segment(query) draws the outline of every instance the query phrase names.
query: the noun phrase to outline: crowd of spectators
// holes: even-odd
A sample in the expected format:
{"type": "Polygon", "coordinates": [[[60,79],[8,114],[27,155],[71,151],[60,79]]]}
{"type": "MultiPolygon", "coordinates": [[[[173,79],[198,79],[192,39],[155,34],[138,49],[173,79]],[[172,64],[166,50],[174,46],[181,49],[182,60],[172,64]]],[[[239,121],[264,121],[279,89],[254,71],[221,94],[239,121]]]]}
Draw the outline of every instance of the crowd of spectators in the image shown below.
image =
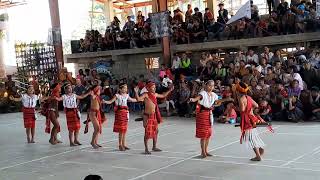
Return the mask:
{"type": "MultiPolygon", "coordinates": [[[[270,0],[269,5],[269,15],[259,15],[259,9],[251,0],[251,19],[243,18],[235,22],[228,25],[226,24],[231,16],[228,11],[224,8],[224,4],[220,2],[216,20],[211,9],[206,8],[203,13],[197,7],[193,8],[189,3],[188,10],[184,13],[178,8],[174,10],[169,19],[171,31],[171,42],[177,44],[199,43],[205,41],[224,40],[260,37],[301,33],[320,30],[320,21],[316,14],[315,1],[296,0],[289,3],[283,0],[277,5],[270,0]]],[[[127,20],[122,29],[121,28],[120,20],[116,17],[107,28],[104,35],[95,30],[87,31],[84,39],[80,39],[80,52],[86,52],[101,51],[117,49],[140,48],[153,46],[160,42],[154,35],[151,29],[151,24],[150,13],[146,19],[140,10],[134,22],[131,16],[127,16],[127,20]]]]}
{"type": "MultiPolygon", "coordinates": [[[[156,82],[157,86],[157,92],[160,93],[175,85],[174,91],[165,99],[159,100],[159,106],[167,116],[176,115],[188,118],[193,116],[195,111],[195,103],[188,103],[189,99],[196,96],[204,86],[204,82],[211,79],[215,81],[215,87],[214,92],[221,98],[232,98],[233,101],[224,103],[220,106],[215,108],[214,115],[219,122],[236,122],[239,112],[237,106],[237,94],[235,91],[236,84],[242,81],[250,86],[249,94],[255,101],[259,102],[260,108],[254,111],[267,121],[276,120],[284,120],[294,122],[320,120],[320,53],[319,49],[305,49],[297,47],[295,51],[289,53],[280,49],[271,49],[265,47],[258,53],[251,49],[246,52],[242,51],[234,52],[224,52],[223,56],[215,52],[204,52],[198,57],[188,52],[175,54],[172,60],[171,67],[167,67],[163,63],[157,74],[151,73],[137,77],[125,77],[116,79],[111,76],[99,75],[95,69],[80,69],[75,79],[67,76],[63,80],[73,85],[75,94],[80,95],[88,91],[92,85],[100,85],[102,89],[101,98],[108,100],[112,98],[118,90],[118,84],[123,83],[128,84],[128,92],[130,96],[134,97],[134,88],[138,86],[141,93],[146,92],[145,85],[150,80],[156,82]]],[[[5,84],[0,84],[0,89],[1,107],[19,107],[19,105],[10,104],[9,96],[19,96],[17,88],[9,75],[5,84]],[[2,106],[7,103],[11,106],[2,106]]],[[[86,111],[90,102],[90,97],[79,102],[79,108],[82,112],[86,111]]],[[[131,111],[141,112],[143,105],[142,103],[129,103],[129,107],[131,111]]],[[[35,78],[32,83],[38,93],[40,86],[43,92],[48,91],[39,84],[35,78]]],[[[113,105],[104,105],[103,110],[108,113],[113,109],[113,105]]]]}
{"type": "MultiPolygon", "coordinates": [[[[159,70],[159,74],[140,75],[139,77],[135,77],[119,79],[104,79],[97,76],[94,70],[84,72],[80,70],[75,88],[75,92],[80,94],[93,84],[100,84],[103,89],[102,98],[109,99],[119,90],[117,88],[119,83],[123,82],[128,84],[129,95],[134,96],[134,89],[137,85],[141,92],[145,92],[144,86],[148,80],[156,81],[158,93],[165,91],[172,86],[175,86],[175,90],[167,98],[159,101],[160,106],[167,115],[177,115],[183,117],[193,117],[195,109],[195,104],[187,102],[191,97],[195,97],[203,87],[205,81],[212,79],[215,80],[215,92],[222,98],[233,98],[234,102],[228,102],[219,107],[215,108],[214,114],[219,122],[229,122],[231,116],[235,123],[238,111],[237,106],[237,95],[235,92],[235,85],[241,81],[250,86],[249,95],[260,104],[260,108],[254,112],[260,114],[266,121],[277,120],[285,120],[295,122],[313,120],[320,120],[320,51],[317,49],[298,49],[294,52],[288,53],[282,50],[271,50],[265,46],[261,53],[257,53],[251,49],[246,52],[240,51],[232,53],[226,53],[223,58],[215,53],[205,52],[201,53],[198,63],[193,54],[187,53],[178,53],[172,58],[172,67],[166,67],[163,63],[159,70]]],[[[140,112],[143,109],[142,104],[131,103],[129,106],[131,111],[136,111],[140,112]]],[[[112,109],[112,105],[104,108],[107,113],[112,109]]]]}

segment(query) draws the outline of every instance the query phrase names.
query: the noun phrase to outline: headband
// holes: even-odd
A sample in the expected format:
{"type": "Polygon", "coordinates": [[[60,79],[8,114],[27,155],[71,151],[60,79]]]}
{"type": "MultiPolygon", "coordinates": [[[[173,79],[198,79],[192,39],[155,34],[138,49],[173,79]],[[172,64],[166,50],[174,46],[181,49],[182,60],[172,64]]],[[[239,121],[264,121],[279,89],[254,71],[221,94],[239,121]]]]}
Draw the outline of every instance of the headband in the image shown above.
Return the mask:
{"type": "Polygon", "coordinates": [[[246,88],[241,87],[240,84],[237,84],[236,87],[237,91],[241,93],[248,93],[246,92],[250,89],[249,88],[245,83],[246,87],[246,88]]]}
{"type": "Polygon", "coordinates": [[[148,84],[147,82],[146,88],[149,89],[156,84],[153,82],[149,82],[148,84]]]}

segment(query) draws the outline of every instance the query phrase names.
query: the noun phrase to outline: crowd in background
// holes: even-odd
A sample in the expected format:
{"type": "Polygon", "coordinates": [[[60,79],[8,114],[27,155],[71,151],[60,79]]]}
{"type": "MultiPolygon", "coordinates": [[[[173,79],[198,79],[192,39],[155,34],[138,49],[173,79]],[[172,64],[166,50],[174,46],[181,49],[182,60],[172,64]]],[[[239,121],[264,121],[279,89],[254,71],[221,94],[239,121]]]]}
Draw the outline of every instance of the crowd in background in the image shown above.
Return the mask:
{"type": "MultiPolygon", "coordinates": [[[[269,11],[269,15],[259,15],[259,9],[251,0],[251,19],[243,18],[235,22],[228,25],[226,24],[230,17],[228,10],[224,9],[224,4],[220,2],[216,20],[211,9],[207,8],[202,12],[197,7],[193,8],[189,3],[188,10],[184,13],[178,7],[170,16],[171,42],[175,44],[179,44],[198,43],[206,41],[249,38],[300,33],[320,30],[320,21],[316,14],[316,8],[315,1],[296,0],[292,0],[290,4],[284,0],[277,4],[271,2],[275,1],[268,1],[269,11]]],[[[85,38],[80,40],[80,52],[89,52],[119,49],[138,48],[149,47],[157,44],[160,40],[155,37],[151,29],[151,19],[149,14],[147,18],[139,11],[135,21],[128,15],[126,23],[122,26],[119,19],[116,16],[103,34],[95,30],[90,30],[86,31],[85,38]]]]}

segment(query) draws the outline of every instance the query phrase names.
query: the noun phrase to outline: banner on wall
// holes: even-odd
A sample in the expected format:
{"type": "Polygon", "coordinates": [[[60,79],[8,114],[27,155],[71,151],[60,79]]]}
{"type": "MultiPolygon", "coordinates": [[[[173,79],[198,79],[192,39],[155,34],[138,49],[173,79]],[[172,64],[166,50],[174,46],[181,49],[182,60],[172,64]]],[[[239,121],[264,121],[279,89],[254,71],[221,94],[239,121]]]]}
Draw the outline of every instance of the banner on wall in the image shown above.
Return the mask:
{"type": "Polygon", "coordinates": [[[168,11],[162,11],[164,12],[152,13],[151,16],[151,27],[152,31],[156,38],[165,37],[166,37],[170,36],[169,19],[169,15],[170,15],[168,11]]]}
{"type": "Polygon", "coordinates": [[[317,17],[320,17],[320,0],[316,0],[316,9],[317,17]]]}

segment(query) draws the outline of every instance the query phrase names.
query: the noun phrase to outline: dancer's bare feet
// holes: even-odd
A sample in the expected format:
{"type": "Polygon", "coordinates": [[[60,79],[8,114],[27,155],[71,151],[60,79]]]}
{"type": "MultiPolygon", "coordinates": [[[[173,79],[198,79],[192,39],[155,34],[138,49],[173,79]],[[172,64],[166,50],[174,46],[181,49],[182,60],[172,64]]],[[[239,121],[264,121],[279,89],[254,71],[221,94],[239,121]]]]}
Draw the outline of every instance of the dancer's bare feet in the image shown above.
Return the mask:
{"type": "Polygon", "coordinates": [[[31,140],[30,143],[35,143],[35,141],[33,140],[31,140]]]}
{"type": "Polygon", "coordinates": [[[94,149],[98,149],[100,147],[98,145],[91,143],[91,144],[94,149]]]}
{"type": "Polygon", "coordinates": [[[207,153],[206,152],[206,156],[211,157],[214,155],[207,153]]]}
{"type": "Polygon", "coordinates": [[[99,147],[103,147],[101,145],[97,144],[95,144],[99,147]]]}
{"type": "Polygon", "coordinates": [[[157,152],[161,152],[162,150],[158,148],[153,148],[152,151],[157,152]]]}
{"type": "Polygon", "coordinates": [[[262,157],[264,154],[264,149],[263,148],[259,148],[259,152],[262,157]]]}
{"type": "Polygon", "coordinates": [[[203,159],[207,157],[207,155],[205,154],[201,154],[200,158],[204,158],[203,159]]]}
{"type": "Polygon", "coordinates": [[[70,145],[70,147],[77,146],[75,143],[71,142],[70,145]]]}
{"type": "Polygon", "coordinates": [[[124,146],[125,150],[130,150],[130,148],[126,146],[124,146]]]}
{"type": "Polygon", "coordinates": [[[125,148],[123,146],[119,146],[119,151],[125,151],[125,148]]]}
{"type": "Polygon", "coordinates": [[[58,140],[56,140],[56,143],[62,143],[62,141],[58,140]]]}
{"type": "Polygon", "coordinates": [[[50,139],[49,142],[50,144],[55,145],[58,143],[52,139],[50,139]]]}
{"type": "Polygon", "coordinates": [[[261,161],[261,157],[256,157],[249,160],[253,161],[261,161]]]}
{"type": "Polygon", "coordinates": [[[73,142],[77,145],[83,145],[78,141],[73,142]]]}
{"type": "Polygon", "coordinates": [[[150,155],[152,153],[148,150],[147,151],[146,149],[144,154],[146,155],[150,155]]]}

